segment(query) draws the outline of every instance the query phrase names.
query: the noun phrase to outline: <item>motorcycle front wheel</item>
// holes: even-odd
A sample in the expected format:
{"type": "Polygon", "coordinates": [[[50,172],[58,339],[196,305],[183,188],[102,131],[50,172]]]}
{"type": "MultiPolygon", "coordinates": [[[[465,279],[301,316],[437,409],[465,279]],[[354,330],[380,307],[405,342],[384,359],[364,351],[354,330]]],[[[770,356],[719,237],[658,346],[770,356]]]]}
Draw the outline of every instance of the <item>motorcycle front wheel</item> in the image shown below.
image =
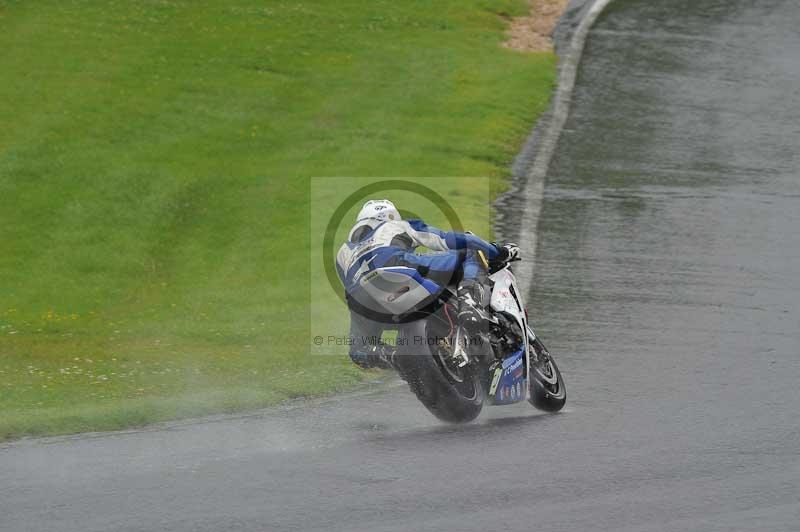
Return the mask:
{"type": "Polygon", "coordinates": [[[538,338],[531,342],[531,348],[536,352],[536,358],[531,357],[531,367],[529,371],[529,387],[530,395],[528,401],[537,409],[549,412],[557,412],[565,406],[566,400],[566,387],[562,376],[556,362],[538,338]]]}

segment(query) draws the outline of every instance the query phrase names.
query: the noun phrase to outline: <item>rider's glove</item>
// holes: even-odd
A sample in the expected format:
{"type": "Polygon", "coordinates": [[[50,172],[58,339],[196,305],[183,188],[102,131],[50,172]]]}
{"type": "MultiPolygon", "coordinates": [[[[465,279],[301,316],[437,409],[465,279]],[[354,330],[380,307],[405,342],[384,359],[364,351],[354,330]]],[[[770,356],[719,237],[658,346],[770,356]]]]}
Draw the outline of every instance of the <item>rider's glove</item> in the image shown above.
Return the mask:
{"type": "Polygon", "coordinates": [[[498,256],[494,261],[501,263],[506,263],[515,261],[520,259],[520,250],[518,245],[514,243],[505,243],[507,244],[499,245],[495,244],[498,250],[498,256]]]}

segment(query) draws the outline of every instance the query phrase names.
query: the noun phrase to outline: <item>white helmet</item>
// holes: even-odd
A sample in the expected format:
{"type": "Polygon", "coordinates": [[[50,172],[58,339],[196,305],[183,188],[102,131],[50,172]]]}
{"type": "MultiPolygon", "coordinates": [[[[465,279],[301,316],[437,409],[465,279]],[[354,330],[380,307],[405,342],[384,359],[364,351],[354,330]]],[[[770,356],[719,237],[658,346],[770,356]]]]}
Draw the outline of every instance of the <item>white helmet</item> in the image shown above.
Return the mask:
{"type": "Polygon", "coordinates": [[[402,219],[399,212],[391,201],[385,199],[381,200],[370,200],[365,203],[357,216],[357,222],[369,219],[373,219],[383,221],[398,221],[402,219]]]}

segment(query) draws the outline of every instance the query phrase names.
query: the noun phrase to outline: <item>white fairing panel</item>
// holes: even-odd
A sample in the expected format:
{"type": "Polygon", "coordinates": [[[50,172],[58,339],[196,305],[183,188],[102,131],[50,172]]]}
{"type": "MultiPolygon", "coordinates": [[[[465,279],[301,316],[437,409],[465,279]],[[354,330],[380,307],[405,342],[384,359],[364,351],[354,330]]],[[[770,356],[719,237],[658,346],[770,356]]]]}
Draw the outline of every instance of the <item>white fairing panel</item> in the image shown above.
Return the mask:
{"type": "MultiPolygon", "coordinates": [[[[401,315],[413,310],[431,296],[430,292],[423,286],[409,275],[395,271],[388,271],[379,268],[361,277],[358,281],[362,289],[354,291],[353,296],[359,303],[369,309],[384,314],[401,315]]],[[[411,268],[396,268],[392,270],[408,270],[409,274],[417,272],[411,268]]]]}
{"type": "Polygon", "coordinates": [[[513,286],[518,298],[520,295],[517,289],[516,291],[515,279],[512,273],[506,269],[504,269],[490,276],[494,283],[491,299],[491,307],[498,312],[504,312],[516,317],[520,320],[524,318],[523,314],[517,304],[511,292],[513,286]]]}
{"type": "Polygon", "coordinates": [[[507,268],[497,272],[490,277],[494,283],[491,300],[491,307],[497,312],[504,312],[515,318],[519,325],[521,331],[528,331],[529,334],[523,336],[523,340],[525,353],[526,367],[531,368],[531,354],[530,343],[535,337],[534,333],[527,323],[527,317],[524,310],[525,305],[516,283],[516,280],[512,272],[507,268]],[[519,306],[512,294],[512,286],[519,300],[519,306]]]}

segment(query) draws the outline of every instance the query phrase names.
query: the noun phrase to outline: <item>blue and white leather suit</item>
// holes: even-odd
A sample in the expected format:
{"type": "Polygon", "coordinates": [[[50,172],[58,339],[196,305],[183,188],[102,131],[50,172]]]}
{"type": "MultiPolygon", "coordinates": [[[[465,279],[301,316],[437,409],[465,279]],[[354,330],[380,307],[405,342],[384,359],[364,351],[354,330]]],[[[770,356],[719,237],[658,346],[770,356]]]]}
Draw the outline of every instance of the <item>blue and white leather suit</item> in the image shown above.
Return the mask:
{"type": "MultiPolygon", "coordinates": [[[[433,299],[447,286],[455,283],[478,279],[486,270],[476,252],[480,249],[489,261],[495,260],[501,253],[497,246],[469,233],[446,232],[426,224],[420,220],[392,220],[384,221],[369,219],[359,221],[350,233],[348,240],[339,250],[336,262],[337,270],[349,299],[356,297],[362,288],[359,283],[360,279],[377,269],[400,272],[411,277],[428,291],[433,299]],[[422,254],[414,253],[417,247],[424,247],[435,252],[422,254]]],[[[357,312],[351,312],[351,343],[350,356],[356,364],[365,365],[367,354],[374,347],[359,340],[364,337],[380,337],[382,325],[357,312]]]]}

